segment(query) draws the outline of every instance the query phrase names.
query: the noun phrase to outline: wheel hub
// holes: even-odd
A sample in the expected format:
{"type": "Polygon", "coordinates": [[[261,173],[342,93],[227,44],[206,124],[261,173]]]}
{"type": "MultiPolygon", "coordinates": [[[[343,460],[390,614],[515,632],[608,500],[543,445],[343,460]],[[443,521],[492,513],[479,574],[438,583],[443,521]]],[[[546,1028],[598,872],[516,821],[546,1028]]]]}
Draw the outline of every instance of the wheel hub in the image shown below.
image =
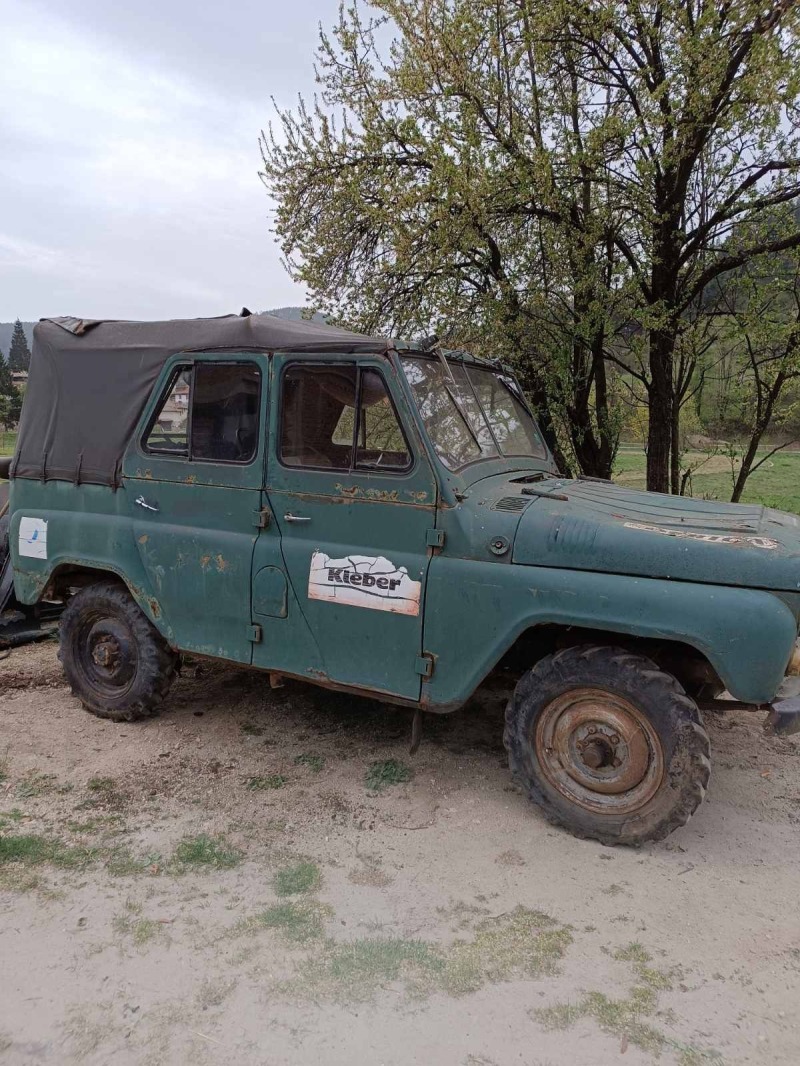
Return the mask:
{"type": "Polygon", "coordinates": [[[646,715],[633,704],[616,693],[604,689],[582,688],[567,691],[544,708],[538,719],[534,739],[536,754],[546,778],[563,794],[589,810],[620,814],[629,813],[645,804],[657,790],[663,778],[664,762],[659,737],[646,715]]]}
{"type": "Polygon", "coordinates": [[[117,693],[129,683],[135,672],[137,657],[135,644],[128,629],[121,620],[110,617],[92,620],[86,628],[80,640],[80,656],[84,665],[87,681],[105,693],[117,693]]]}

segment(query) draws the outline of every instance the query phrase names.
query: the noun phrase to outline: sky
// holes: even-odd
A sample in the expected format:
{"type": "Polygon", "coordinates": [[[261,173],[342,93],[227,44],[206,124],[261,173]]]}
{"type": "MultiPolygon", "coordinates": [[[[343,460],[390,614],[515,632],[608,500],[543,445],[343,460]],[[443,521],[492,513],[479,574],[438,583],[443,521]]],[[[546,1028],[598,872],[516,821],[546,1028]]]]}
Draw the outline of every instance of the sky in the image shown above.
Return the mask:
{"type": "Polygon", "coordinates": [[[272,204],[259,179],[258,134],[275,115],[271,99],[286,107],[315,91],[313,64],[319,22],[329,28],[337,18],[338,0],[138,0],[128,4],[103,0],[0,0],[0,321],[60,315],[114,318],[156,318],[203,316],[303,303],[306,295],[286,274],[272,232],[272,204]]]}

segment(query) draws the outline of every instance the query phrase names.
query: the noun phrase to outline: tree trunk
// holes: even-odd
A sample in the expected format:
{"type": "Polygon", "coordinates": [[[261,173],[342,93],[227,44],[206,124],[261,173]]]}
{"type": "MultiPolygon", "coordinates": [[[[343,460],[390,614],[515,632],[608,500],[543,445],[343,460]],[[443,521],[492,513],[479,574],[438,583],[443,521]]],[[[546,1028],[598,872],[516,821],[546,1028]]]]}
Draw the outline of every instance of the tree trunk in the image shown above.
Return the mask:
{"type": "Polygon", "coordinates": [[[650,382],[648,387],[649,413],[647,456],[647,489],[667,493],[670,489],[672,468],[670,461],[673,448],[673,437],[678,437],[680,410],[675,410],[674,355],[677,336],[677,322],[675,315],[677,284],[679,265],[679,248],[678,237],[680,217],[672,198],[664,196],[663,190],[671,187],[672,182],[667,179],[656,201],[658,222],[654,225],[650,295],[651,309],[661,320],[649,330],[649,348],[650,382]]]}
{"type": "Polygon", "coordinates": [[[677,495],[681,495],[681,481],[680,460],[681,456],[680,445],[680,405],[677,397],[673,395],[672,404],[670,451],[670,493],[677,495]]]}
{"type": "Polygon", "coordinates": [[[672,357],[674,342],[665,332],[653,330],[650,336],[650,362],[651,380],[648,387],[649,418],[647,448],[647,490],[668,493],[670,488],[670,460],[673,429],[673,414],[672,357]]]}

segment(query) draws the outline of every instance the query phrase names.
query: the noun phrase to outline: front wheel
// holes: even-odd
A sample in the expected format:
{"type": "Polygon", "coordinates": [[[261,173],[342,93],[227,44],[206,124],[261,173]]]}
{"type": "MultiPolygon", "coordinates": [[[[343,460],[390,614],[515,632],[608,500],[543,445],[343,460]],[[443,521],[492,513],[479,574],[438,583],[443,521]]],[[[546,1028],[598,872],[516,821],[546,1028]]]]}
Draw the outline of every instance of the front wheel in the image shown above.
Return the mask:
{"type": "Polygon", "coordinates": [[[709,741],[695,704],[672,676],[660,670],[649,658],[605,645],[570,647],[541,660],[521,679],[507,708],[505,738],[511,772],[549,819],[578,835],[606,843],[636,845],[663,838],[688,821],[704,797],[710,773],[709,741]]]}
{"type": "Polygon", "coordinates": [[[68,682],[87,710],[99,717],[119,721],[132,721],[146,718],[156,714],[170,687],[176,670],[177,658],[139,608],[125,588],[113,582],[101,582],[82,589],[68,603],[61,618],[59,655],[68,682]]]}

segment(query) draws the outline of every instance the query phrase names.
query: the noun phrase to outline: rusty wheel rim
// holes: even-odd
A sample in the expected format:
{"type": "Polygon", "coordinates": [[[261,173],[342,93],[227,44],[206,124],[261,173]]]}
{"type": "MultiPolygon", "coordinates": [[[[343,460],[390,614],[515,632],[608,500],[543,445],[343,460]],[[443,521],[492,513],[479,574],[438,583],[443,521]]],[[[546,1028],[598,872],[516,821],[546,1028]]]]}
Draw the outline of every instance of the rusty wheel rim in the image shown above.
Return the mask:
{"type": "Polygon", "coordinates": [[[664,777],[664,757],[660,740],[648,718],[633,704],[616,693],[604,689],[587,687],[569,690],[551,701],[538,716],[533,739],[537,759],[548,782],[565,797],[589,811],[611,815],[632,813],[646,804],[658,790],[664,777]]]}

